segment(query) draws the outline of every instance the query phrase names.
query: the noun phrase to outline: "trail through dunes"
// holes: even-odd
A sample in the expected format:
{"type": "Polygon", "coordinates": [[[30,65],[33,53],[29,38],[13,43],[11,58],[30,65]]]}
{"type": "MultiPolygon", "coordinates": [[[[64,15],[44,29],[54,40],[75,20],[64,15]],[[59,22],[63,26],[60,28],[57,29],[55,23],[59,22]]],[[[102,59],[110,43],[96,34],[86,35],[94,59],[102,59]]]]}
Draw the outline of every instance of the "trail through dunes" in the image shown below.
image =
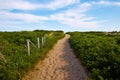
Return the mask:
{"type": "Polygon", "coordinates": [[[87,76],[83,67],[81,64],[74,55],[72,49],[71,49],[69,44],[68,41],[68,40],[70,36],[68,35],[66,35],[63,39],[59,40],[55,46],[54,45],[53,49],[48,52],[46,57],[43,61],[39,61],[35,66],[36,67],[28,72],[28,74],[21,80],[87,80],[87,76]]]}

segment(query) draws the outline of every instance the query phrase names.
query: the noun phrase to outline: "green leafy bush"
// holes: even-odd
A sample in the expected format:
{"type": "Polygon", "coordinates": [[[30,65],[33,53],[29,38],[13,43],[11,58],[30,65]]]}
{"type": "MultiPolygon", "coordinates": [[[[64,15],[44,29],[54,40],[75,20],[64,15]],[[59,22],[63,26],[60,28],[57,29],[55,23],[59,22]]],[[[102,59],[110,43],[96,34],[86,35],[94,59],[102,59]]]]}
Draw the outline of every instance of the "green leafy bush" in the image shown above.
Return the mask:
{"type": "Polygon", "coordinates": [[[120,48],[120,43],[119,45],[120,39],[120,35],[105,35],[104,33],[90,32],[72,32],[68,34],[72,35],[71,36],[71,37],[69,41],[71,45],[71,46],[75,52],[75,54],[81,61],[83,65],[87,67],[88,70],[91,74],[92,80],[119,80],[120,78],[120,48]]]}
{"type": "Polygon", "coordinates": [[[64,37],[64,35],[63,31],[46,31],[40,30],[36,30],[34,31],[30,31],[14,32],[0,32],[0,51],[4,56],[7,62],[6,65],[2,60],[1,58],[0,61],[0,80],[20,80],[29,69],[34,66],[35,63],[43,57],[48,50],[50,50],[57,41],[59,39],[63,37],[64,37]],[[26,39],[30,39],[35,45],[37,42],[37,37],[39,37],[40,39],[40,44],[41,44],[41,37],[45,36],[43,35],[46,35],[45,39],[46,41],[44,46],[41,45],[40,48],[41,49],[37,49],[32,46],[30,46],[31,48],[31,53],[29,57],[28,54],[26,44],[26,39]],[[50,35],[51,34],[53,35],[50,35]]]}

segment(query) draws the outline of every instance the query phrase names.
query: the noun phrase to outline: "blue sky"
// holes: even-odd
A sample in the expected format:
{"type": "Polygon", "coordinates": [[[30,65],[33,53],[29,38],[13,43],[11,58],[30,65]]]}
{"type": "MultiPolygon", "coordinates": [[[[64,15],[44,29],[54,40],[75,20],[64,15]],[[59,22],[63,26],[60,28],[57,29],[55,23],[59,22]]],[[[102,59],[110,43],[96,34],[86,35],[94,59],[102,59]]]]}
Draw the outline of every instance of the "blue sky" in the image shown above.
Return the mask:
{"type": "Polygon", "coordinates": [[[54,30],[73,31],[120,31],[120,0],[0,0],[0,31],[12,31],[31,30],[39,29],[50,30],[54,30]]]}

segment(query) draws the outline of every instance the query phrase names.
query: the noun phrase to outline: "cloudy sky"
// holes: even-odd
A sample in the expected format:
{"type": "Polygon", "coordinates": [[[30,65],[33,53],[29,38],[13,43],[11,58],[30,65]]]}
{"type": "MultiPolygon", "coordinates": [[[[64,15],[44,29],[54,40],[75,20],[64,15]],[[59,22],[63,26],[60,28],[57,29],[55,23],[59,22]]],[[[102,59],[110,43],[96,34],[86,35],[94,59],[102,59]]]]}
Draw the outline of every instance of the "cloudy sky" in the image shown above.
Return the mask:
{"type": "Polygon", "coordinates": [[[0,31],[12,31],[31,30],[40,29],[51,30],[55,30],[74,31],[116,31],[114,30],[120,31],[120,0],[0,0],[0,31]]]}

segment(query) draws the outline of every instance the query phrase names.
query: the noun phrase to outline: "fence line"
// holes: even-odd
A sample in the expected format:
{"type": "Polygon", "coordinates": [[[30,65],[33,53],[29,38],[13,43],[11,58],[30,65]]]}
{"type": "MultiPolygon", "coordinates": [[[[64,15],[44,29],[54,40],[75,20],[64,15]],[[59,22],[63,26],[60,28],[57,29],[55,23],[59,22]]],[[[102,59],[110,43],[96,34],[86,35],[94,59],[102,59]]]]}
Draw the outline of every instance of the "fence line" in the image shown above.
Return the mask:
{"type": "Polygon", "coordinates": [[[32,46],[36,48],[37,49],[38,49],[43,46],[45,45],[46,39],[45,41],[45,36],[41,38],[41,43],[42,45],[40,47],[40,40],[38,36],[37,41],[37,47],[31,40],[27,39],[26,42],[27,40],[27,44],[28,56],[30,56],[30,44],[31,42],[32,46]]]}

